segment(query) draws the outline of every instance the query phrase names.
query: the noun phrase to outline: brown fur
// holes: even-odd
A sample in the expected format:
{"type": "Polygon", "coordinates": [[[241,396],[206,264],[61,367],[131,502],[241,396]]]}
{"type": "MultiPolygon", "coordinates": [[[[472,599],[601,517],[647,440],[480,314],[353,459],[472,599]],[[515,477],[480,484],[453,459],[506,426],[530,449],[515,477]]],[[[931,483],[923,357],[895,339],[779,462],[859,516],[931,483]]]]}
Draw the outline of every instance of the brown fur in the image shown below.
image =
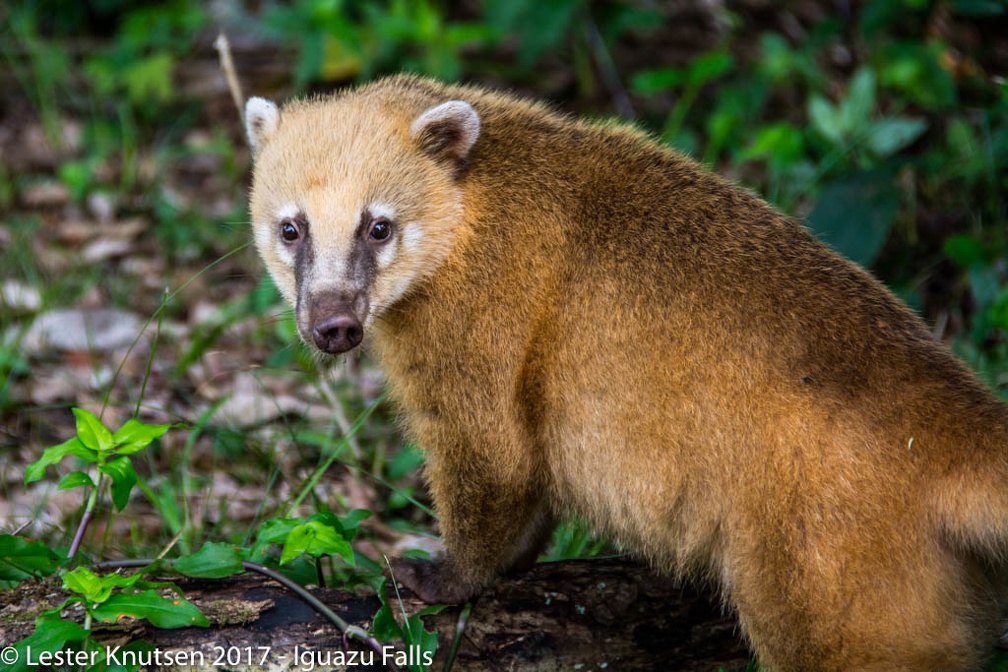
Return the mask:
{"type": "Polygon", "coordinates": [[[427,474],[447,552],[440,561],[399,563],[396,575],[429,600],[465,600],[502,572],[533,558],[557,517],[578,514],[661,569],[708,577],[720,584],[765,667],[775,670],[966,670],[982,664],[996,619],[998,574],[1008,536],[1008,412],[878,280],[817,242],[804,228],[757,198],[628,127],[576,121],[506,95],[398,76],[331,98],[290,105],[281,114],[248,120],[257,158],[251,209],[262,257],[297,313],[302,335],[311,343],[310,304],[331,305],[315,295],[366,297],[368,305],[359,317],[409,432],[427,450],[427,474]],[[297,287],[293,270],[273,251],[277,208],[289,201],[306,210],[315,252],[352,247],[354,224],[369,198],[390,203],[423,234],[378,268],[367,286],[335,283],[336,289],[297,287]],[[462,152],[451,118],[414,137],[409,126],[428,109],[450,100],[466,100],[479,115],[478,139],[462,152]]]}

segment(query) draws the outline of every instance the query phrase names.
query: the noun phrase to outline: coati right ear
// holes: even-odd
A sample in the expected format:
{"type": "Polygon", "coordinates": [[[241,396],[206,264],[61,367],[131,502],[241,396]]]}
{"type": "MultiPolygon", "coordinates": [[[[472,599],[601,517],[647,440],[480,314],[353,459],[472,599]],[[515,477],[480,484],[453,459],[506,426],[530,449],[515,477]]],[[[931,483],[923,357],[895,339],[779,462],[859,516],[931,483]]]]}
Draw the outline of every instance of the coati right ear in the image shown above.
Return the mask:
{"type": "Polygon", "coordinates": [[[252,97],[246,102],[245,111],[245,124],[249,143],[254,154],[258,152],[275,132],[280,122],[280,111],[275,103],[260,97],[252,97]]]}
{"type": "Polygon", "coordinates": [[[459,100],[452,100],[428,109],[419,115],[411,124],[410,135],[420,149],[437,159],[448,159],[459,165],[466,159],[480,132],[480,122],[478,114],[470,104],[459,100]]]}

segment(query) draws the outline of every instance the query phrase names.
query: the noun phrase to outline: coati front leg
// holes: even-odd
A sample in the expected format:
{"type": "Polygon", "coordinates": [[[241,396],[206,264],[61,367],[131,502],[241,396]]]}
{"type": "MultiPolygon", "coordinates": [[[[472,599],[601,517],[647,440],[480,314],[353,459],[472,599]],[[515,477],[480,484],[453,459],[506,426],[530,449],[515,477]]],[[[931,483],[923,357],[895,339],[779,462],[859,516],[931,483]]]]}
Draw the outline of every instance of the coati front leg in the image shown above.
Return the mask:
{"type": "Polygon", "coordinates": [[[426,472],[445,547],[445,555],[434,559],[396,559],[391,562],[394,580],[408,587],[426,602],[458,603],[473,598],[498,575],[526,571],[532,566],[554,527],[554,519],[545,497],[546,485],[542,471],[530,460],[515,461],[504,457],[503,452],[460,450],[442,454],[438,451],[429,451],[426,472]]]}

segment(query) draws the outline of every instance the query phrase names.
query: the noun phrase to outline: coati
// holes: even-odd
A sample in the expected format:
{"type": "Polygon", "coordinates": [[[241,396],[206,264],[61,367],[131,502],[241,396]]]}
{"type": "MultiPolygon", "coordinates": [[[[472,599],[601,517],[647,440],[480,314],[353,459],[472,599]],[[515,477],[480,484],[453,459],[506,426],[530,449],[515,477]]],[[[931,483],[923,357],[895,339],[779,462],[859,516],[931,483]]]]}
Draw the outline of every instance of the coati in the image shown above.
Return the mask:
{"type": "Polygon", "coordinates": [[[1000,573],[1008,546],[1008,409],[881,283],[816,240],[804,227],[754,196],[629,126],[576,120],[506,94],[401,75],[327,97],[276,105],[259,97],[248,100],[245,120],[255,162],[250,209],[257,249],[295,315],[301,338],[322,353],[343,354],[367,339],[410,434],[426,451],[426,472],[447,553],[437,560],[396,562],[394,575],[426,600],[456,602],[472,597],[502,572],[531,563],[558,518],[575,513],[663,570],[710,578],[720,586],[763,665],[770,670],[968,670],[982,666],[996,620],[1000,573]]]}

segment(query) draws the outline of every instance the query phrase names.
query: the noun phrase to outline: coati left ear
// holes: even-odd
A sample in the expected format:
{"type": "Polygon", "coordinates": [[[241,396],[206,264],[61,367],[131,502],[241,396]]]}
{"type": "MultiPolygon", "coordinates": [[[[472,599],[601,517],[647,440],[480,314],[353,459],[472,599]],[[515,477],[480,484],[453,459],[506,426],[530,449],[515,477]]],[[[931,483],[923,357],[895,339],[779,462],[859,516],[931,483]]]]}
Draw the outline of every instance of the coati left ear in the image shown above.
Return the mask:
{"type": "Polygon", "coordinates": [[[247,135],[253,154],[257,153],[276,131],[280,123],[280,111],[276,104],[271,101],[258,97],[252,97],[246,102],[245,111],[245,122],[247,135]]]}
{"type": "Polygon", "coordinates": [[[447,159],[460,164],[468,155],[479,135],[480,127],[479,116],[471,105],[463,101],[453,100],[435,106],[420,114],[411,124],[410,135],[421,150],[438,159],[447,159]]]}

